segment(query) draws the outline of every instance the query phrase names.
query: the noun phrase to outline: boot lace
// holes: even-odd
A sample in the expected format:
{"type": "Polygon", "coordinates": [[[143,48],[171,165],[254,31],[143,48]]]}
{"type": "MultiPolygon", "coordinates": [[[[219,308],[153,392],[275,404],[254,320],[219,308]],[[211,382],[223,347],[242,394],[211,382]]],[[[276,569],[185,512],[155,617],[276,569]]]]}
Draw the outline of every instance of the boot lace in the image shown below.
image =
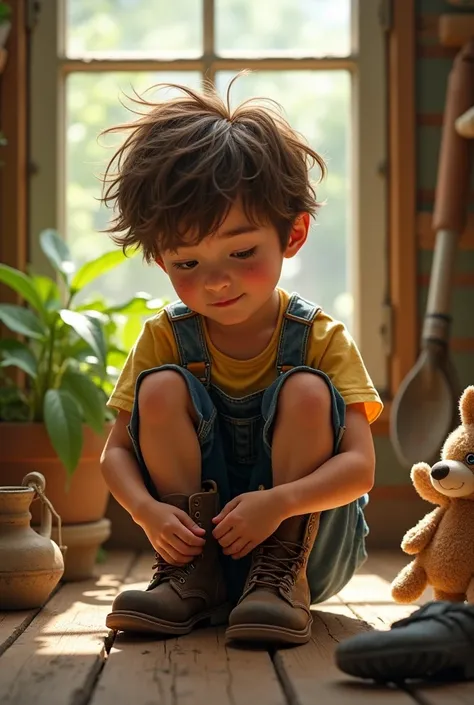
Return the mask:
{"type": "Polygon", "coordinates": [[[266,587],[281,587],[289,591],[295,582],[299,570],[302,566],[304,561],[301,544],[287,541],[282,541],[272,536],[272,540],[266,543],[258,549],[254,557],[252,569],[249,578],[249,586],[260,585],[266,587]],[[283,555],[279,555],[283,550],[283,555]]]}
{"type": "Polygon", "coordinates": [[[152,570],[155,571],[150,581],[150,584],[155,586],[159,583],[169,581],[171,578],[178,579],[179,582],[184,583],[187,577],[195,567],[195,562],[193,561],[183,566],[178,566],[167,563],[161,555],[155,552],[155,558],[156,562],[152,565],[152,570]]]}

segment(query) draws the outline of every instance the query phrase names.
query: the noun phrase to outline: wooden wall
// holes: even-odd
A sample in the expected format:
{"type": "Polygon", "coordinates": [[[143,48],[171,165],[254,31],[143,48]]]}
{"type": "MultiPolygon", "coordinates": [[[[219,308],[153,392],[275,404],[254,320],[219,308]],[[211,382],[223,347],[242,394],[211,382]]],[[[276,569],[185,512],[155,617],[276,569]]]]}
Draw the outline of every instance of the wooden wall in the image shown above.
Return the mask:
{"type": "MultiPolygon", "coordinates": [[[[445,96],[448,76],[456,50],[446,49],[438,42],[438,24],[440,14],[457,10],[443,0],[416,0],[414,4],[415,12],[414,41],[414,171],[415,206],[414,225],[409,221],[410,213],[406,214],[408,232],[414,231],[416,241],[415,256],[415,296],[409,308],[405,336],[408,342],[409,355],[413,355],[413,343],[417,346],[426,303],[435,236],[431,226],[445,96]],[[417,338],[413,341],[412,325],[415,320],[417,338]]],[[[389,438],[383,435],[375,435],[377,455],[377,479],[367,513],[372,530],[369,540],[372,545],[393,545],[414,522],[430,509],[430,505],[418,499],[411,485],[407,468],[401,467],[394,455],[389,438]]],[[[467,227],[461,238],[456,263],[452,304],[453,321],[452,330],[452,355],[462,387],[474,383],[474,188],[471,198],[471,211],[467,227]]],[[[404,246],[408,259],[413,255],[402,230],[400,237],[406,241],[399,251],[402,259],[404,246]]],[[[412,154],[400,152],[398,159],[412,161],[412,154]]],[[[400,285],[411,268],[403,275],[403,264],[400,285]]],[[[401,6],[406,0],[394,0],[401,6]]],[[[391,238],[398,237],[392,229],[391,238]]],[[[391,85],[390,90],[392,94],[395,87],[391,85]]]]}
{"type": "MultiPolygon", "coordinates": [[[[0,261],[22,269],[26,266],[27,256],[27,87],[28,80],[27,57],[26,1],[18,0],[10,5],[13,10],[12,27],[6,46],[7,54],[5,63],[0,76],[0,128],[9,143],[0,149],[1,166],[0,171],[0,261]]],[[[14,295],[5,288],[1,292],[2,300],[13,300],[14,295]]]]}
{"type": "MultiPolygon", "coordinates": [[[[439,14],[443,12],[452,12],[454,8],[441,0],[419,0],[417,4],[417,35],[418,41],[416,67],[417,91],[416,96],[417,172],[417,224],[418,246],[418,305],[420,313],[424,311],[427,294],[434,242],[434,234],[431,228],[431,219],[444,103],[447,79],[456,50],[447,49],[439,45],[437,34],[439,14]]],[[[461,239],[456,264],[453,303],[452,349],[454,361],[463,387],[474,382],[474,212],[470,216],[467,227],[461,239]]],[[[471,194],[471,209],[474,211],[474,190],[471,194]]]]}

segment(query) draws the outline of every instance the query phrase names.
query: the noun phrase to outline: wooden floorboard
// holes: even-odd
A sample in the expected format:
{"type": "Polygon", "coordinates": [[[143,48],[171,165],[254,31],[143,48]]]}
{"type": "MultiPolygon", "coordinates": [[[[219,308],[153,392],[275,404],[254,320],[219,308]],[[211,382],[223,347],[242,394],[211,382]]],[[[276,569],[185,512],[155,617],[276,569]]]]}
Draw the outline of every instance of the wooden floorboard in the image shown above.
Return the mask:
{"type": "Polygon", "coordinates": [[[370,628],[366,623],[359,621],[346,605],[332,603],[312,609],[314,621],[311,640],[308,644],[292,649],[278,650],[275,655],[275,666],[289,697],[289,703],[297,705],[314,705],[318,703],[326,705],[415,705],[414,699],[404,692],[396,688],[383,688],[372,685],[362,684],[357,680],[349,677],[339,671],[335,663],[334,654],[337,644],[346,639],[370,628]]]}
{"type": "MultiPolygon", "coordinates": [[[[90,705],[216,705],[247,705],[252,702],[261,705],[286,705],[286,698],[278,681],[270,656],[266,650],[227,648],[224,642],[224,629],[208,628],[199,629],[184,637],[164,639],[128,636],[120,632],[114,642],[105,665],[98,679],[90,705]]],[[[151,557],[143,556],[128,576],[122,589],[144,589],[151,576],[151,557]]]]}
{"type": "Polygon", "coordinates": [[[311,641],[303,646],[271,651],[225,645],[223,628],[199,629],[184,637],[164,639],[111,634],[105,627],[105,617],[117,592],[124,589],[144,589],[151,575],[153,555],[136,556],[128,552],[112,552],[105,564],[97,566],[97,579],[61,585],[42,610],[0,613],[0,705],[248,705],[469,705],[474,702],[474,683],[411,686],[407,688],[383,687],[348,677],[336,668],[334,654],[337,644],[353,635],[372,628],[389,629],[393,621],[409,614],[432,596],[428,590],[417,604],[405,606],[394,604],[390,594],[390,583],[409,558],[401,553],[374,552],[360,572],[337,596],[313,608],[314,622],[311,641]]]}
{"type": "Polygon", "coordinates": [[[377,629],[388,630],[394,621],[407,617],[421,605],[431,598],[431,591],[427,590],[421,598],[413,605],[401,605],[394,602],[389,589],[392,581],[399,571],[409,560],[407,556],[402,553],[390,552],[375,552],[369,556],[368,560],[362,569],[337,596],[343,601],[355,615],[377,629]]]}
{"type": "Polygon", "coordinates": [[[31,609],[27,610],[6,612],[0,612],[0,656],[13,643],[32,621],[40,609],[31,609]]]}
{"type": "Polygon", "coordinates": [[[105,563],[97,567],[98,577],[87,581],[65,584],[58,591],[5,651],[0,659],[0,705],[79,705],[87,703],[97,675],[103,666],[105,655],[104,641],[107,634],[104,621],[111,602],[121,582],[129,570],[132,553],[112,553],[105,563]]]}

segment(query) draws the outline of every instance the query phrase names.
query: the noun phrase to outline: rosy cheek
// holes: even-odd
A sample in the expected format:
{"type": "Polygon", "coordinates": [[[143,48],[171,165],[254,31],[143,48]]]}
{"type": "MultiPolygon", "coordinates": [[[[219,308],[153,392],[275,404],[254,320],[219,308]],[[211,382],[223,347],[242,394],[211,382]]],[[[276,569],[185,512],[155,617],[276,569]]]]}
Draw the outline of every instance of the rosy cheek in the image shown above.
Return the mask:
{"type": "Polygon", "coordinates": [[[172,284],[179,298],[182,300],[193,298],[197,291],[197,280],[188,271],[184,274],[179,271],[171,277],[172,284]]]}
{"type": "Polygon", "coordinates": [[[241,268],[241,277],[250,283],[258,284],[274,278],[274,272],[272,267],[267,262],[261,261],[257,261],[253,262],[249,260],[244,267],[241,268]]]}

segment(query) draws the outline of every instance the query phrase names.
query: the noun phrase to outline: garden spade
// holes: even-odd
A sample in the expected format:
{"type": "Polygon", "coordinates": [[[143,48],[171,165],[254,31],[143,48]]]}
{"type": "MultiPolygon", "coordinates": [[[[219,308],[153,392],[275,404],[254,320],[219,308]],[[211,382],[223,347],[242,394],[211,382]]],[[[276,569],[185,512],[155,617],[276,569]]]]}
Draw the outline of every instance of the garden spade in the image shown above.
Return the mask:
{"type": "Polygon", "coordinates": [[[436,235],[435,247],[421,341],[421,353],[415,365],[401,384],[393,402],[390,423],[390,432],[393,445],[401,462],[409,466],[418,461],[432,462],[438,454],[442,444],[455,422],[460,391],[449,352],[450,316],[450,303],[454,263],[458,239],[466,224],[471,164],[471,142],[460,136],[455,129],[455,120],[474,104],[474,41],[470,41],[457,53],[448,81],[438,168],[433,224],[436,235]]]}

